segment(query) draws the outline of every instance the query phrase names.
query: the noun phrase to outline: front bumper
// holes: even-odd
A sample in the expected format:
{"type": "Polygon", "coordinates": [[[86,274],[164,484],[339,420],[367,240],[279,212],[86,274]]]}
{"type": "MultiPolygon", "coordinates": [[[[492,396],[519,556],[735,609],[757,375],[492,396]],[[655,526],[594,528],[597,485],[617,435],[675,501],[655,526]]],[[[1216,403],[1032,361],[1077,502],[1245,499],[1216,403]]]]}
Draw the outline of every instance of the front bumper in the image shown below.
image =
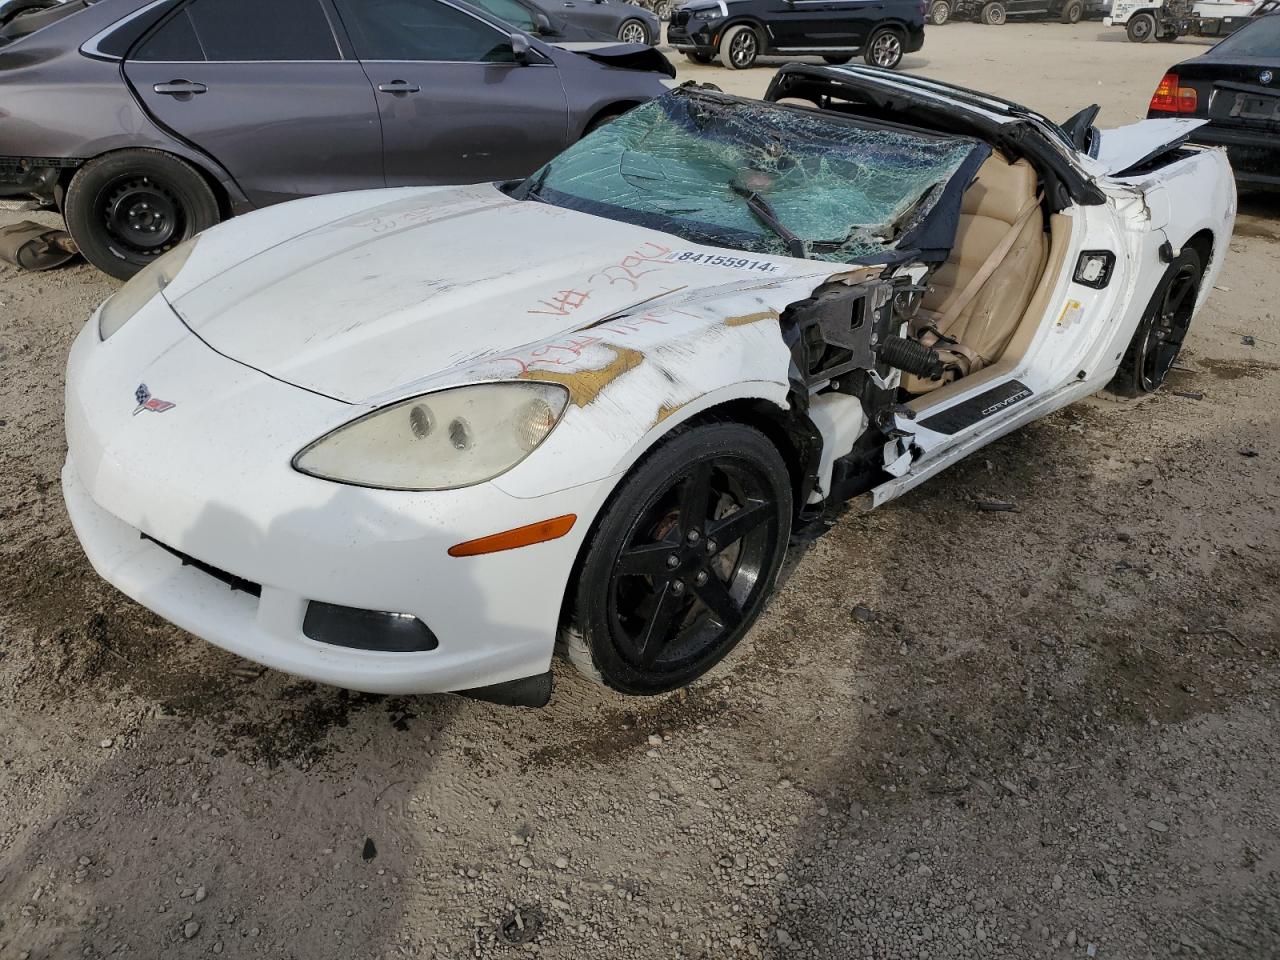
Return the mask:
{"type": "Polygon", "coordinates": [[[698,53],[714,56],[717,52],[718,30],[714,22],[702,20],[690,20],[680,25],[668,24],[667,35],[667,43],[682,53],[698,53]]]}
{"type": "MultiPolygon", "coordinates": [[[[565,591],[576,554],[609,483],[588,484],[535,499],[515,498],[491,483],[439,493],[405,493],[344,486],[300,475],[288,465],[293,452],[321,424],[354,409],[284,384],[213,352],[189,333],[152,346],[153,359],[129,339],[152,331],[140,315],[102,344],[93,319],[72,347],[67,376],[68,457],[62,479],[68,514],[94,570],[118,589],[185,630],[247,659],[312,680],[368,692],[402,694],[468,690],[541,674],[548,671],[565,591]],[[302,632],[308,604],[312,601],[417,616],[440,641],[434,650],[409,653],[374,652],[317,642],[302,632]],[[454,559],[446,550],[461,542],[569,512],[580,516],[572,531],[559,540],[496,554],[454,559]],[[162,413],[132,414],[132,390],[140,378],[174,406],[162,413]],[[258,594],[229,586],[228,579],[258,587],[258,594]],[[171,550],[200,562],[189,566],[171,550]]],[[[169,310],[160,297],[147,310],[169,310]]]]}

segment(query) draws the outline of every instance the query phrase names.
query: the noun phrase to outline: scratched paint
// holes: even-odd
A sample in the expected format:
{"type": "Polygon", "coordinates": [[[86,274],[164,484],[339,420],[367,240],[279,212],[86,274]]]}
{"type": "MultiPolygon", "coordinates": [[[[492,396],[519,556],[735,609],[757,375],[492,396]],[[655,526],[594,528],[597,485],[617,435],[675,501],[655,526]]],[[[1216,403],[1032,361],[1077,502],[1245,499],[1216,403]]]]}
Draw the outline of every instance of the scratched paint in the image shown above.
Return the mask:
{"type": "Polygon", "coordinates": [[[524,379],[559,383],[569,390],[571,403],[582,408],[593,402],[607,386],[619,377],[640,365],[645,359],[644,354],[637,350],[606,345],[601,349],[613,353],[614,358],[600,368],[559,371],[545,368],[527,369],[519,375],[524,379]]]}

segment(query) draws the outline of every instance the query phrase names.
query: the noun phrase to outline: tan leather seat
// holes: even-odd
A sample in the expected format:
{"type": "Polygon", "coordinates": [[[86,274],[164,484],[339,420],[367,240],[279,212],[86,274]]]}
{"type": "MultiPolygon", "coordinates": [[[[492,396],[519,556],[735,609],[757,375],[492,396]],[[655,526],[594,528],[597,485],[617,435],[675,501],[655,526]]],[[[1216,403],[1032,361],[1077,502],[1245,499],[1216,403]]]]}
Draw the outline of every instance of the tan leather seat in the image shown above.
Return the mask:
{"type": "MultiPolygon", "coordinates": [[[[994,152],[981,166],[974,181],[964,195],[955,244],[947,261],[934,272],[922,303],[923,311],[943,317],[995,250],[1030,202],[1036,197],[1038,175],[1026,159],[1011,163],[994,152]]],[[[968,373],[998,360],[1022,319],[1042,273],[1047,250],[1043,216],[1037,211],[1029,217],[1003,260],[944,332],[981,358],[968,373]]],[[[906,374],[902,386],[913,394],[923,393],[941,386],[945,381],[928,381],[906,374]]]]}

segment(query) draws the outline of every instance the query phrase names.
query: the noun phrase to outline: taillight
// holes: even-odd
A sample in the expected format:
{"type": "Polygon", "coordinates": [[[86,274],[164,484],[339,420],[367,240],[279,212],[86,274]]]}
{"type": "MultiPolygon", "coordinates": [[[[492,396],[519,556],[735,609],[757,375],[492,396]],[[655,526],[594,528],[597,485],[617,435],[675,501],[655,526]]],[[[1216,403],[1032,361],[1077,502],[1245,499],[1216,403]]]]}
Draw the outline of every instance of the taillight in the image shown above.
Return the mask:
{"type": "Polygon", "coordinates": [[[1171,73],[1164,75],[1150,101],[1149,110],[1153,111],[1186,114],[1194,113],[1198,105],[1198,96],[1195,87],[1181,86],[1178,75],[1171,73]]]}

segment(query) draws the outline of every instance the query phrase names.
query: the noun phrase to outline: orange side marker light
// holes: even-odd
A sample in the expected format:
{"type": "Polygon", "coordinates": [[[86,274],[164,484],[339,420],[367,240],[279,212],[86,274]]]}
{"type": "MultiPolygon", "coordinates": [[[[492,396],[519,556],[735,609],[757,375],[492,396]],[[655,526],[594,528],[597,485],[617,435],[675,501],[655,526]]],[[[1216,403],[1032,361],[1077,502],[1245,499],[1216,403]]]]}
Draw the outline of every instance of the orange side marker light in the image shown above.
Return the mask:
{"type": "Polygon", "coordinates": [[[572,528],[577,519],[574,513],[541,521],[503,532],[456,544],[448,549],[448,555],[455,557],[463,557],[480,555],[509,550],[557,539],[567,534],[572,528]]]}

